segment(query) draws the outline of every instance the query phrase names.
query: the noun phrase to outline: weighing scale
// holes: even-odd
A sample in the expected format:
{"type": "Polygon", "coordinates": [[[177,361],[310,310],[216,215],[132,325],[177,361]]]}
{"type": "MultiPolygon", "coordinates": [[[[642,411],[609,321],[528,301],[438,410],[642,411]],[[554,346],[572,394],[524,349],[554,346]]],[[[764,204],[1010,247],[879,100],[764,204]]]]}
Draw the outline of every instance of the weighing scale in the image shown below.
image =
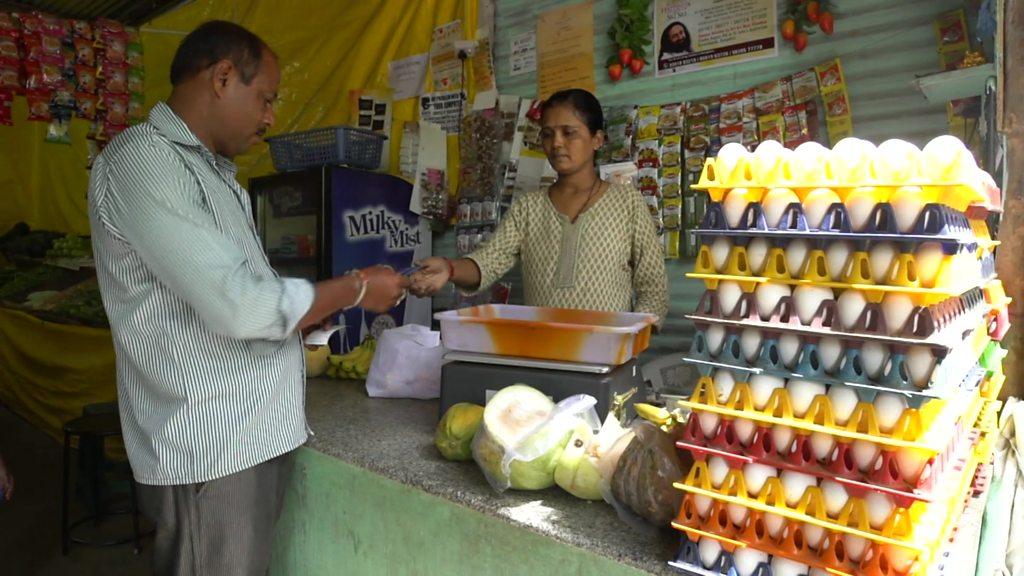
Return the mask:
{"type": "Polygon", "coordinates": [[[597,398],[595,409],[602,422],[614,402],[616,396],[636,391],[625,403],[627,407],[646,398],[646,384],[636,357],[619,366],[535,359],[453,351],[446,355],[442,372],[440,406],[441,416],[452,405],[462,402],[484,405],[500,389],[515,384],[526,384],[544,393],[557,402],[575,394],[586,394],[597,398]]]}

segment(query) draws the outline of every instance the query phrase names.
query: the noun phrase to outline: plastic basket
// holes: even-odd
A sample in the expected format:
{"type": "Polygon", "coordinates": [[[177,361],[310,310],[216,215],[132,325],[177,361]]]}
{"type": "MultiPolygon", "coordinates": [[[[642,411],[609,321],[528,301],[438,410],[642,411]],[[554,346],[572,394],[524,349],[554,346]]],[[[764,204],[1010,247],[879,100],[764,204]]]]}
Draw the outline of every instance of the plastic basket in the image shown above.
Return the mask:
{"type": "Polygon", "coordinates": [[[275,169],[280,172],[292,171],[331,164],[343,164],[358,168],[375,169],[379,166],[384,143],[386,136],[367,130],[343,126],[333,126],[280,135],[267,139],[275,169]]]}

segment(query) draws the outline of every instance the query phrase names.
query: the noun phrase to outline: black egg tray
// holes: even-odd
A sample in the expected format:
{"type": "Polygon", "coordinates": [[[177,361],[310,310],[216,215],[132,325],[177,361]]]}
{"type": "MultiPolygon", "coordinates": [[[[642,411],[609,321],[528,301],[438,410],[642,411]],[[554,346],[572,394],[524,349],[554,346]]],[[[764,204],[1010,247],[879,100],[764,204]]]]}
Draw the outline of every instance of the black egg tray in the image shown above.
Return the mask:
{"type": "Polygon", "coordinates": [[[796,313],[793,295],[780,298],[769,320],[762,320],[757,310],[755,293],[743,293],[731,314],[724,314],[715,290],[707,290],[702,296],[694,313],[685,317],[696,323],[755,328],[768,331],[802,334],[809,336],[828,336],[851,342],[875,341],[892,345],[920,345],[949,349],[963,344],[963,334],[976,328],[990,309],[980,288],[974,288],[957,297],[953,297],[933,305],[916,307],[902,328],[890,335],[880,303],[868,303],[852,328],[844,331],[838,320],[838,304],[836,300],[823,301],[808,325],[803,324],[796,313]]]}
{"type": "Polygon", "coordinates": [[[726,334],[722,349],[717,356],[712,356],[702,326],[698,325],[689,352],[682,360],[695,365],[702,376],[710,376],[718,367],[752,375],[763,374],[787,379],[794,378],[808,379],[830,385],[842,385],[876,391],[898,391],[906,393],[909,405],[914,408],[928,398],[945,398],[959,391],[971,391],[981,383],[974,373],[978,366],[979,355],[965,345],[944,353],[940,351],[928,386],[920,388],[910,380],[905,352],[890,349],[890,356],[879,378],[871,379],[863,368],[859,348],[852,347],[845,350],[834,373],[827,372],[824,368],[817,345],[817,338],[801,337],[801,349],[792,368],[785,365],[778,340],[765,334],[758,356],[752,364],[743,357],[739,334],[726,334]]]}
{"type": "Polygon", "coordinates": [[[978,240],[966,215],[942,204],[934,203],[925,205],[910,233],[900,233],[893,208],[889,203],[880,203],[872,210],[865,229],[859,233],[852,230],[848,211],[843,203],[834,203],[826,212],[820,227],[810,228],[802,204],[792,202],[783,212],[779,227],[769,227],[760,203],[751,203],[744,210],[739,226],[734,228],[729,226],[721,203],[715,202],[709,204],[700,226],[695,232],[700,236],[726,236],[780,238],[792,239],[805,238],[825,243],[837,240],[844,240],[868,242],[888,241],[902,243],[940,242],[947,254],[955,254],[962,245],[973,251],[978,247],[978,240]]]}

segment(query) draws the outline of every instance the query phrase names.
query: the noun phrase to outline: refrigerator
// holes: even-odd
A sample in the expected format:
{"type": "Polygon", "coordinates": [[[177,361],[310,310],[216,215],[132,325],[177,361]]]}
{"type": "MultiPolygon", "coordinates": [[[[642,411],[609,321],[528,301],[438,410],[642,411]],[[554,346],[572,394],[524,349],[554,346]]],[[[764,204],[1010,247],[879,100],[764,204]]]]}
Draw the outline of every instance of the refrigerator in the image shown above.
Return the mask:
{"type": "MultiPolygon", "coordinates": [[[[276,174],[250,179],[249,188],[257,230],[271,265],[283,277],[296,277],[316,281],[339,276],[353,270],[384,263],[400,271],[431,254],[431,235],[428,221],[409,210],[413,186],[402,179],[391,175],[337,166],[325,166],[302,171],[276,174]]],[[[431,301],[410,296],[386,314],[375,314],[356,308],[334,317],[336,325],[346,327],[331,339],[331,348],[337,352],[347,352],[370,335],[377,337],[383,330],[409,323],[431,326],[431,301]]]]}

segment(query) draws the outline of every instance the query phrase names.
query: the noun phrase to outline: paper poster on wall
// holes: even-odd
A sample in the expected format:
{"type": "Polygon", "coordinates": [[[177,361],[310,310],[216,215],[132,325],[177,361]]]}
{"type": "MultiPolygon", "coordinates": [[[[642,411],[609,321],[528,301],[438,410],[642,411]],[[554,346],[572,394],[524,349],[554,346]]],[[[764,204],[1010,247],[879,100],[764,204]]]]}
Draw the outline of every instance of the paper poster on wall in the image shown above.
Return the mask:
{"type": "MultiPolygon", "coordinates": [[[[359,128],[390,136],[392,123],[393,92],[387,88],[377,90],[350,90],[349,94],[351,117],[349,124],[359,128]]],[[[383,169],[390,169],[390,147],[384,146],[379,167],[383,169]]]]}
{"type": "Polygon", "coordinates": [[[655,0],[654,38],[655,42],[656,75],[660,77],[775,56],[778,52],[776,37],[777,0],[741,0],[726,2],[719,0],[655,0]]]}
{"type": "Polygon", "coordinates": [[[552,9],[541,13],[538,18],[537,30],[538,62],[538,90],[540,99],[544,99],[556,91],[571,88],[581,88],[591,92],[595,92],[594,63],[594,28],[593,1],[588,1],[578,4],[552,9]]]}
{"type": "Polygon", "coordinates": [[[471,60],[475,90],[476,94],[473,109],[478,110],[490,109],[497,105],[498,93],[496,85],[493,63],[491,41],[489,37],[483,37],[478,40],[476,51],[471,60]]]}
{"type": "Polygon", "coordinates": [[[435,92],[422,95],[420,99],[420,119],[441,126],[448,134],[458,134],[466,96],[463,91],[457,92],[435,92]]]}
{"type": "Polygon", "coordinates": [[[462,40],[463,36],[461,20],[455,20],[434,29],[430,53],[430,62],[433,90],[438,91],[456,90],[462,88],[462,62],[458,59],[454,44],[457,40],[462,40]]]}
{"type": "Polygon", "coordinates": [[[394,100],[401,100],[418,96],[422,93],[426,70],[428,55],[424,53],[411,56],[398,60],[393,61],[389,63],[389,84],[394,93],[394,100]]]}
{"type": "Polygon", "coordinates": [[[511,68],[510,75],[515,76],[529,73],[536,71],[537,61],[536,32],[531,30],[512,37],[510,50],[511,58],[511,68]]]}

